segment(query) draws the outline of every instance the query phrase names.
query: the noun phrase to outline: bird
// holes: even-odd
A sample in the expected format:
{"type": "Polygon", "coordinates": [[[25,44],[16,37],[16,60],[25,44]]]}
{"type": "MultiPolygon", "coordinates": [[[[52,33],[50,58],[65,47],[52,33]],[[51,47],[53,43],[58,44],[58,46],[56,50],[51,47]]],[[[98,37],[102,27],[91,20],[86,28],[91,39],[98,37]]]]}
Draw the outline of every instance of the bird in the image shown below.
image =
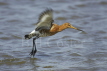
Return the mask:
{"type": "Polygon", "coordinates": [[[53,9],[47,9],[43,11],[40,15],[38,19],[38,22],[36,23],[36,27],[31,33],[27,34],[23,37],[25,37],[25,39],[29,39],[33,38],[33,47],[31,53],[30,51],[30,55],[34,57],[37,51],[36,44],[35,43],[36,39],[38,39],[40,37],[44,37],[51,36],[66,29],[69,28],[75,29],[80,31],[84,31],[83,32],[85,31],[79,29],[75,27],[69,23],[68,22],[64,23],[61,25],[59,25],[52,22],[54,22],[53,17],[53,9]]]}

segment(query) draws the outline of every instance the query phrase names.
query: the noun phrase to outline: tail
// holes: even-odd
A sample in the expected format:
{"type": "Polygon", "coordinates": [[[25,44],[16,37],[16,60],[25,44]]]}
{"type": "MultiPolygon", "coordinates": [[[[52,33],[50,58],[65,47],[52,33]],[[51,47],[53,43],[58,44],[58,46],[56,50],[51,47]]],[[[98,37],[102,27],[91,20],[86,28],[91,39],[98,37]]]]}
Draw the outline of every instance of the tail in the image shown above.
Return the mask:
{"type": "Polygon", "coordinates": [[[30,34],[26,34],[28,35],[25,35],[25,39],[29,39],[33,37],[34,36],[30,34]]]}
{"type": "Polygon", "coordinates": [[[38,33],[38,32],[34,30],[29,34],[25,35],[25,39],[29,39],[37,35],[38,33]]]}

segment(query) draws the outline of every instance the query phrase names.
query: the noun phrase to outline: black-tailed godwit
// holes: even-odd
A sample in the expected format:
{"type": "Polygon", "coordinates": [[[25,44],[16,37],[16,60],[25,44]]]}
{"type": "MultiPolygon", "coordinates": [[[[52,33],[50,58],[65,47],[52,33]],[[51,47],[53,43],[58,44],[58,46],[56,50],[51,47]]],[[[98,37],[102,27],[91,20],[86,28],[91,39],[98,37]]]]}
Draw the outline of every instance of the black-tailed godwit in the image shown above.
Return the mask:
{"type": "Polygon", "coordinates": [[[40,37],[52,36],[53,35],[57,33],[62,31],[63,30],[68,28],[72,28],[80,31],[83,31],[73,26],[69,23],[65,23],[61,25],[56,24],[52,23],[54,22],[53,17],[53,10],[51,9],[46,9],[45,11],[41,13],[38,21],[36,25],[36,28],[29,34],[25,35],[25,39],[29,39],[33,37],[34,37],[33,40],[33,47],[31,52],[30,55],[34,57],[34,56],[37,51],[35,41],[37,39],[40,37]]]}

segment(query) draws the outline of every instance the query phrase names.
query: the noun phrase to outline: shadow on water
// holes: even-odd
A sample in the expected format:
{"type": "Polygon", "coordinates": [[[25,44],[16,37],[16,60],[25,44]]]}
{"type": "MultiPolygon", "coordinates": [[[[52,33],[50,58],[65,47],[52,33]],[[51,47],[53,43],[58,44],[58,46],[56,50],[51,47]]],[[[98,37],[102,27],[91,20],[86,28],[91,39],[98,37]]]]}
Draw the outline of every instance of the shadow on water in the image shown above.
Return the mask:
{"type": "MultiPolygon", "coordinates": [[[[16,70],[18,69],[14,68],[11,67],[14,67],[15,65],[15,67],[19,67],[21,69],[25,71],[24,69],[26,69],[30,70],[30,66],[32,69],[32,70],[37,71],[37,68],[41,66],[38,66],[36,63],[36,61],[39,59],[37,58],[32,58],[28,57],[26,58],[9,58],[0,60],[0,66],[9,66],[10,68],[7,67],[9,71],[11,71],[11,70],[11,68],[14,69],[12,70],[18,71],[16,70]],[[21,67],[24,65],[24,68],[21,67]]],[[[3,69],[2,67],[1,70],[3,69]]]]}

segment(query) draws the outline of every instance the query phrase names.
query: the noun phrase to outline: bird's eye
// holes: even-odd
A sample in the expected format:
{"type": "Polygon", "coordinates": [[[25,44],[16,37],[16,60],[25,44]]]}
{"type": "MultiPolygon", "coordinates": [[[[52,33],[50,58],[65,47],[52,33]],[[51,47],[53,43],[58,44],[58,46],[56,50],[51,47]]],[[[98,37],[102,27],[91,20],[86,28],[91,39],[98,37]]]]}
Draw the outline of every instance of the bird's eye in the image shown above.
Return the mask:
{"type": "Polygon", "coordinates": [[[72,26],[70,24],[67,26],[72,26]]]}

